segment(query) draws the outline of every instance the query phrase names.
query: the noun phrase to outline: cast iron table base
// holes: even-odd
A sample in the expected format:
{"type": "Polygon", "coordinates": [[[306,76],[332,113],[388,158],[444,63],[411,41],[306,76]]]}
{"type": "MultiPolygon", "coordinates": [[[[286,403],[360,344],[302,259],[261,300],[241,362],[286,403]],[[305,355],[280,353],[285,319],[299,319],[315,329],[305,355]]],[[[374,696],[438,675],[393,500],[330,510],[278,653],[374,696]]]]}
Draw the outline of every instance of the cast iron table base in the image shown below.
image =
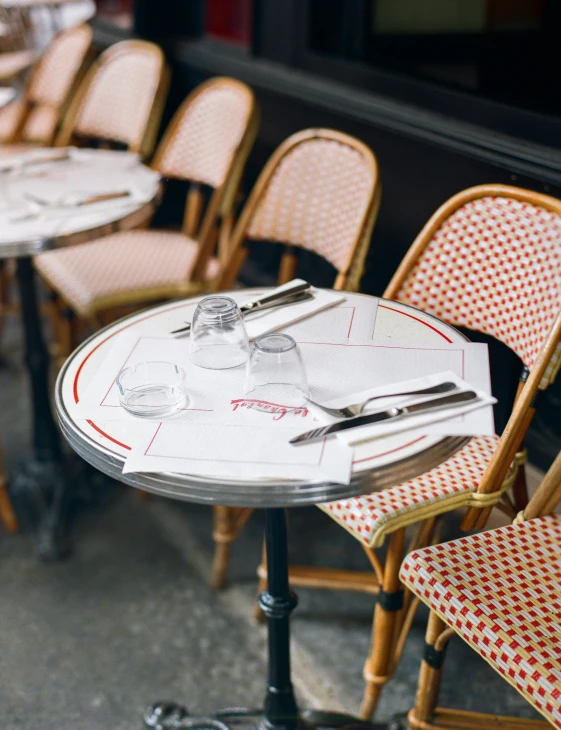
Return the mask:
{"type": "Polygon", "coordinates": [[[12,478],[10,489],[18,512],[23,521],[32,524],[37,536],[37,546],[40,557],[46,560],[58,560],[69,552],[65,526],[65,516],[69,492],[70,475],[63,461],[59,432],[52,415],[49,393],[49,358],[41,329],[33,267],[30,257],[17,258],[17,275],[22,313],[25,344],[25,361],[31,382],[33,438],[33,452],[12,478]]]}
{"type": "Polygon", "coordinates": [[[234,727],[244,726],[261,730],[311,730],[315,728],[324,728],[358,730],[400,730],[400,723],[375,724],[344,714],[319,711],[298,711],[291,681],[289,621],[291,612],[297,605],[297,597],[289,588],[286,519],[285,509],[280,508],[266,509],[266,526],[265,531],[268,577],[268,589],[259,597],[259,604],[266,616],[268,628],[268,683],[263,710],[251,710],[239,708],[226,709],[205,717],[192,717],[185,708],[172,702],[159,702],[149,707],[143,716],[146,727],[159,730],[230,730],[234,727]]]}

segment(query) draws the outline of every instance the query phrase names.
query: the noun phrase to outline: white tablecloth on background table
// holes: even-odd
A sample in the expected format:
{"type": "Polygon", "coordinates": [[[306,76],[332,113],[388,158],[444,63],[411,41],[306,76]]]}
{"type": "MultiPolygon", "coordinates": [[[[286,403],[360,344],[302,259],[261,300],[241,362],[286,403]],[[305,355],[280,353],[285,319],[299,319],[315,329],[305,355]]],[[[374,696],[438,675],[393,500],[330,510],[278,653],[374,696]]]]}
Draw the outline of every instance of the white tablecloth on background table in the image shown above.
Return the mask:
{"type": "Polygon", "coordinates": [[[0,175],[0,245],[42,239],[48,239],[94,229],[130,215],[157,195],[160,175],[140,163],[138,156],[125,152],[90,150],[70,150],[70,159],[37,164],[33,161],[61,152],[57,150],[35,150],[2,160],[0,175]],[[127,197],[83,205],[76,204],[90,196],[127,191],[127,197]]]}

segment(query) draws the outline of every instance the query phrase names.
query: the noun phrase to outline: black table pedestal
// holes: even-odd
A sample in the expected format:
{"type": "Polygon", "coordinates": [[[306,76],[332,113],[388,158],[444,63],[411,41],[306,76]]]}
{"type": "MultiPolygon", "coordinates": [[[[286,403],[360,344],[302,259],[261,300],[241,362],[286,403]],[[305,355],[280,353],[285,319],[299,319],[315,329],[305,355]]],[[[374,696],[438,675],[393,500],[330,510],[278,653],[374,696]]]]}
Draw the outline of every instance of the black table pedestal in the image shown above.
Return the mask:
{"type": "Polygon", "coordinates": [[[59,432],[52,415],[49,394],[49,359],[41,328],[32,262],[28,256],[17,259],[17,272],[25,342],[25,361],[30,376],[32,407],[33,451],[10,481],[10,489],[19,512],[23,514],[23,519],[33,524],[37,534],[39,555],[46,560],[57,560],[69,551],[64,533],[64,513],[66,504],[68,476],[65,472],[60,444],[59,432]]]}
{"type": "Polygon", "coordinates": [[[149,707],[144,714],[145,725],[156,730],[229,730],[242,726],[259,730],[311,730],[322,728],[362,730],[399,730],[399,724],[373,724],[345,714],[319,711],[298,711],[291,682],[289,621],[290,614],[297,604],[296,595],[289,589],[286,520],[285,510],[280,508],[266,510],[266,539],[268,578],[268,589],[259,597],[259,605],[266,614],[268,626],[268,683],[263,710],[249,710],[241,708],[229,708],[202,718],[190,716],[186,709],[172,702],[159,702],[149,707]]]}

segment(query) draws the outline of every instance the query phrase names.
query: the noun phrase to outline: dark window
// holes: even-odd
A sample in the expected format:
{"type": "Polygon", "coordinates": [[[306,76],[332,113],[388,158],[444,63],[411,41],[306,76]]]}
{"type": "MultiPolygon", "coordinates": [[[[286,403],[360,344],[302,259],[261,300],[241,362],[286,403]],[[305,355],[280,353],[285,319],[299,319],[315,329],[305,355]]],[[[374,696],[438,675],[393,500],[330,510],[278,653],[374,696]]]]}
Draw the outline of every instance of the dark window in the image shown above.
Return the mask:
{"type": "Polygon", "coordinates": [[[133,4],[134,0],[96,0],[97,12],[98,17],[115,24],[122,28],[128,29],[132,27],[133,23],[133,4]]]}
{"type": "Polygon", "coordinates": [[[252,39],[252,22],[253,0],[206,0],[206,19],[205,24],[207,36],[238,45],[249,47],[252,39]]]}
{"type": "Polygon", "coordinates": [[[557,48],[561,25],[561,0],[309,0],[308,29],[308,49],[313,53],[347,61],[355,61],[420,79],[426,79],[525,108],[554,113],[561,113],[561,95],[556,92],[558,72],[557,48]]]}

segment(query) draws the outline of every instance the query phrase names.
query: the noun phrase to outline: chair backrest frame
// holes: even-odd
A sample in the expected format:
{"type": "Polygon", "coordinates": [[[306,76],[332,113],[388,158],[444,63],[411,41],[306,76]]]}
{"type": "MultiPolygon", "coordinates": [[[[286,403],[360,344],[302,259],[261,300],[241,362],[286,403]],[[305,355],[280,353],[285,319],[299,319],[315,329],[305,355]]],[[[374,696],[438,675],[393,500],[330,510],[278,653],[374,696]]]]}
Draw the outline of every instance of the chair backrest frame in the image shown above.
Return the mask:
{"type": "MultiPolygon", "coordinates": [[[[93,32],[90,26],[85,23],[62,31],[56,36],[42,54],[28,76],[20,99],[11,102],[10,107],[18,105],[18,110],[15,114],[11,133],[3,138],[3,143],[13,144],[22,141],[36,144],[49,145],[53,143],[65,114],[75,93],[79,87],[85,75],[93,57],[92,45],[93,41],[93,32]],[[68,79],[62,94],[62,98],[45,100],[40,94],[38,99],[34,88],[45,73],[45,69],[52,60],[55,53],[60,50],[60,45],[76,35],[84,35],[83,43],[74,72],[68,79]],[[27,128],[35,113],[39,109],[51,110],[56,118],[51,130],[40,135],[31,134],[27,128]]],[[[9,110],[6,106],[0,113],[9,110]]]]}
{"type": "MultiPolygon", "coordinates": [[[[368,200],[348,253],[346,265],[338,270],[334,289],[358,290],[365,260],[379,206],[381,191],[377,160],[371,149],[359,140],[349,135],[329,129],[314,128],[301,131],[288,138],[275,150],[265,166],[252,190],[232,235],[230,255],[215,284],[216,290],[231,288],[247,255],[246,241],[251,223],[263,200],[270,182],[284,160],[294,149],[311,141],[324,140],[337,142],[359,152],[372,176],[372,183],[368,200]]],[[[280,270],[279,284],[290,280],[294,276],[297,260],[293,249],[304,248],[290,241],[279,241],[274,241],[289,248],[284,252],[280,270]]]]}
{"type": "Polygon", "coordinates": [[[124,57],[128,53],[140,53],[153,56],[156,63],[159,67],[157,71],[157,82],[144,124],[137,139],[133,140],[101,137],[102,142],[123,142],[129,151],[137,153],[143,158],[149,157],[153,152],[170,80],[170,73],[165,61],[164,54],[160,47],[153,43],[134,39],[122,41],[106,49],[91,66],[76,93],[67,111],[60,131],[55,141],[56,146],[62,147],[70,144],[75,136],[81,136],[77,126],[80,120],[80,115],[99,77],[110,64],[118,62],[120,57],[124,57]]]}
{"type": "Polygon", "coordinates": [[[82,24],[63,31],[57,35],[38,61],[29,78],[24,95],[27,107],[25,120],[21,126],[20,135],[24,141],[35,142],[39,141],[46,145],[51,144],[57,133],[62,120],[71,103],[73,96],[77,91],[85,76],[89,65],[93,57],[92,45],[93,41],[93,30],[88,24],[82,24]],[[34,87],[52,58],[52,54],[57,51],[57,45],[78,34],[84,34],[84,45],[82,58],[77,67],[72,79],[70,80],[59,104],[53,104],[36,97],[34,87]],[[30,116],[38,106],[46,106],[47,104],[58,112],[57,122],[49,139],[38,139],[25,132],[30,116]]]}
{"type": "MultiPolygon", "coordinates": [[[[478,492],[483,494],[495,491],[499,489],[521,444],[535,411],[535,399],[538,389],[543,390],[553,381],[561,365],[561,351],[559,344],[561,337],[561,300],[559,308],[547,334],[543,339],[537,355],[529,368],[525,368],[522,382],[510,417],[491,460],[479,484],[478,492]]],[[[441,226],[452,214],[467,203],[485,197],[507,197],[541,207],[561,217],[561,202],[549,196],[510,186],[498,185],[481,185],[463,191],[452,197],[437,210],[420,232],[392,278],[383,295],[386,299],[401,301],[399,293],[408,277],[441,226]]],[[[466,515],[462,524],[463,530],[483,526],[488,515],[489,509],[478,510],[472,507],[466,515]]]]}
{"type": "Polygon", "coordinates": [[[213,188],[205,210],[201,218],[202,200],[201,181],[188,176],[173,175],[177,178],[191,183],[186,202],[183,228],[186,235],[197,239],[198,251],[190,273],[190,281],[204,281],[208,261],[215,245],[215,233],[218,220],[226,221],[233,218],[236,199],[246,162],[258,132],[260,117],[259,109],[252,89],[242,82],[228,77],[212,77],[198,86],[188,95],[172,118],[157,149],[152,162],[153,169],[159,171],[168,149],[173,145],[185,115],[192,106],[205,92],[222,88],[234,89],[245,97],[247,106],[247,114],[243,133],[232,152],[221,183],[213,188]]]}

